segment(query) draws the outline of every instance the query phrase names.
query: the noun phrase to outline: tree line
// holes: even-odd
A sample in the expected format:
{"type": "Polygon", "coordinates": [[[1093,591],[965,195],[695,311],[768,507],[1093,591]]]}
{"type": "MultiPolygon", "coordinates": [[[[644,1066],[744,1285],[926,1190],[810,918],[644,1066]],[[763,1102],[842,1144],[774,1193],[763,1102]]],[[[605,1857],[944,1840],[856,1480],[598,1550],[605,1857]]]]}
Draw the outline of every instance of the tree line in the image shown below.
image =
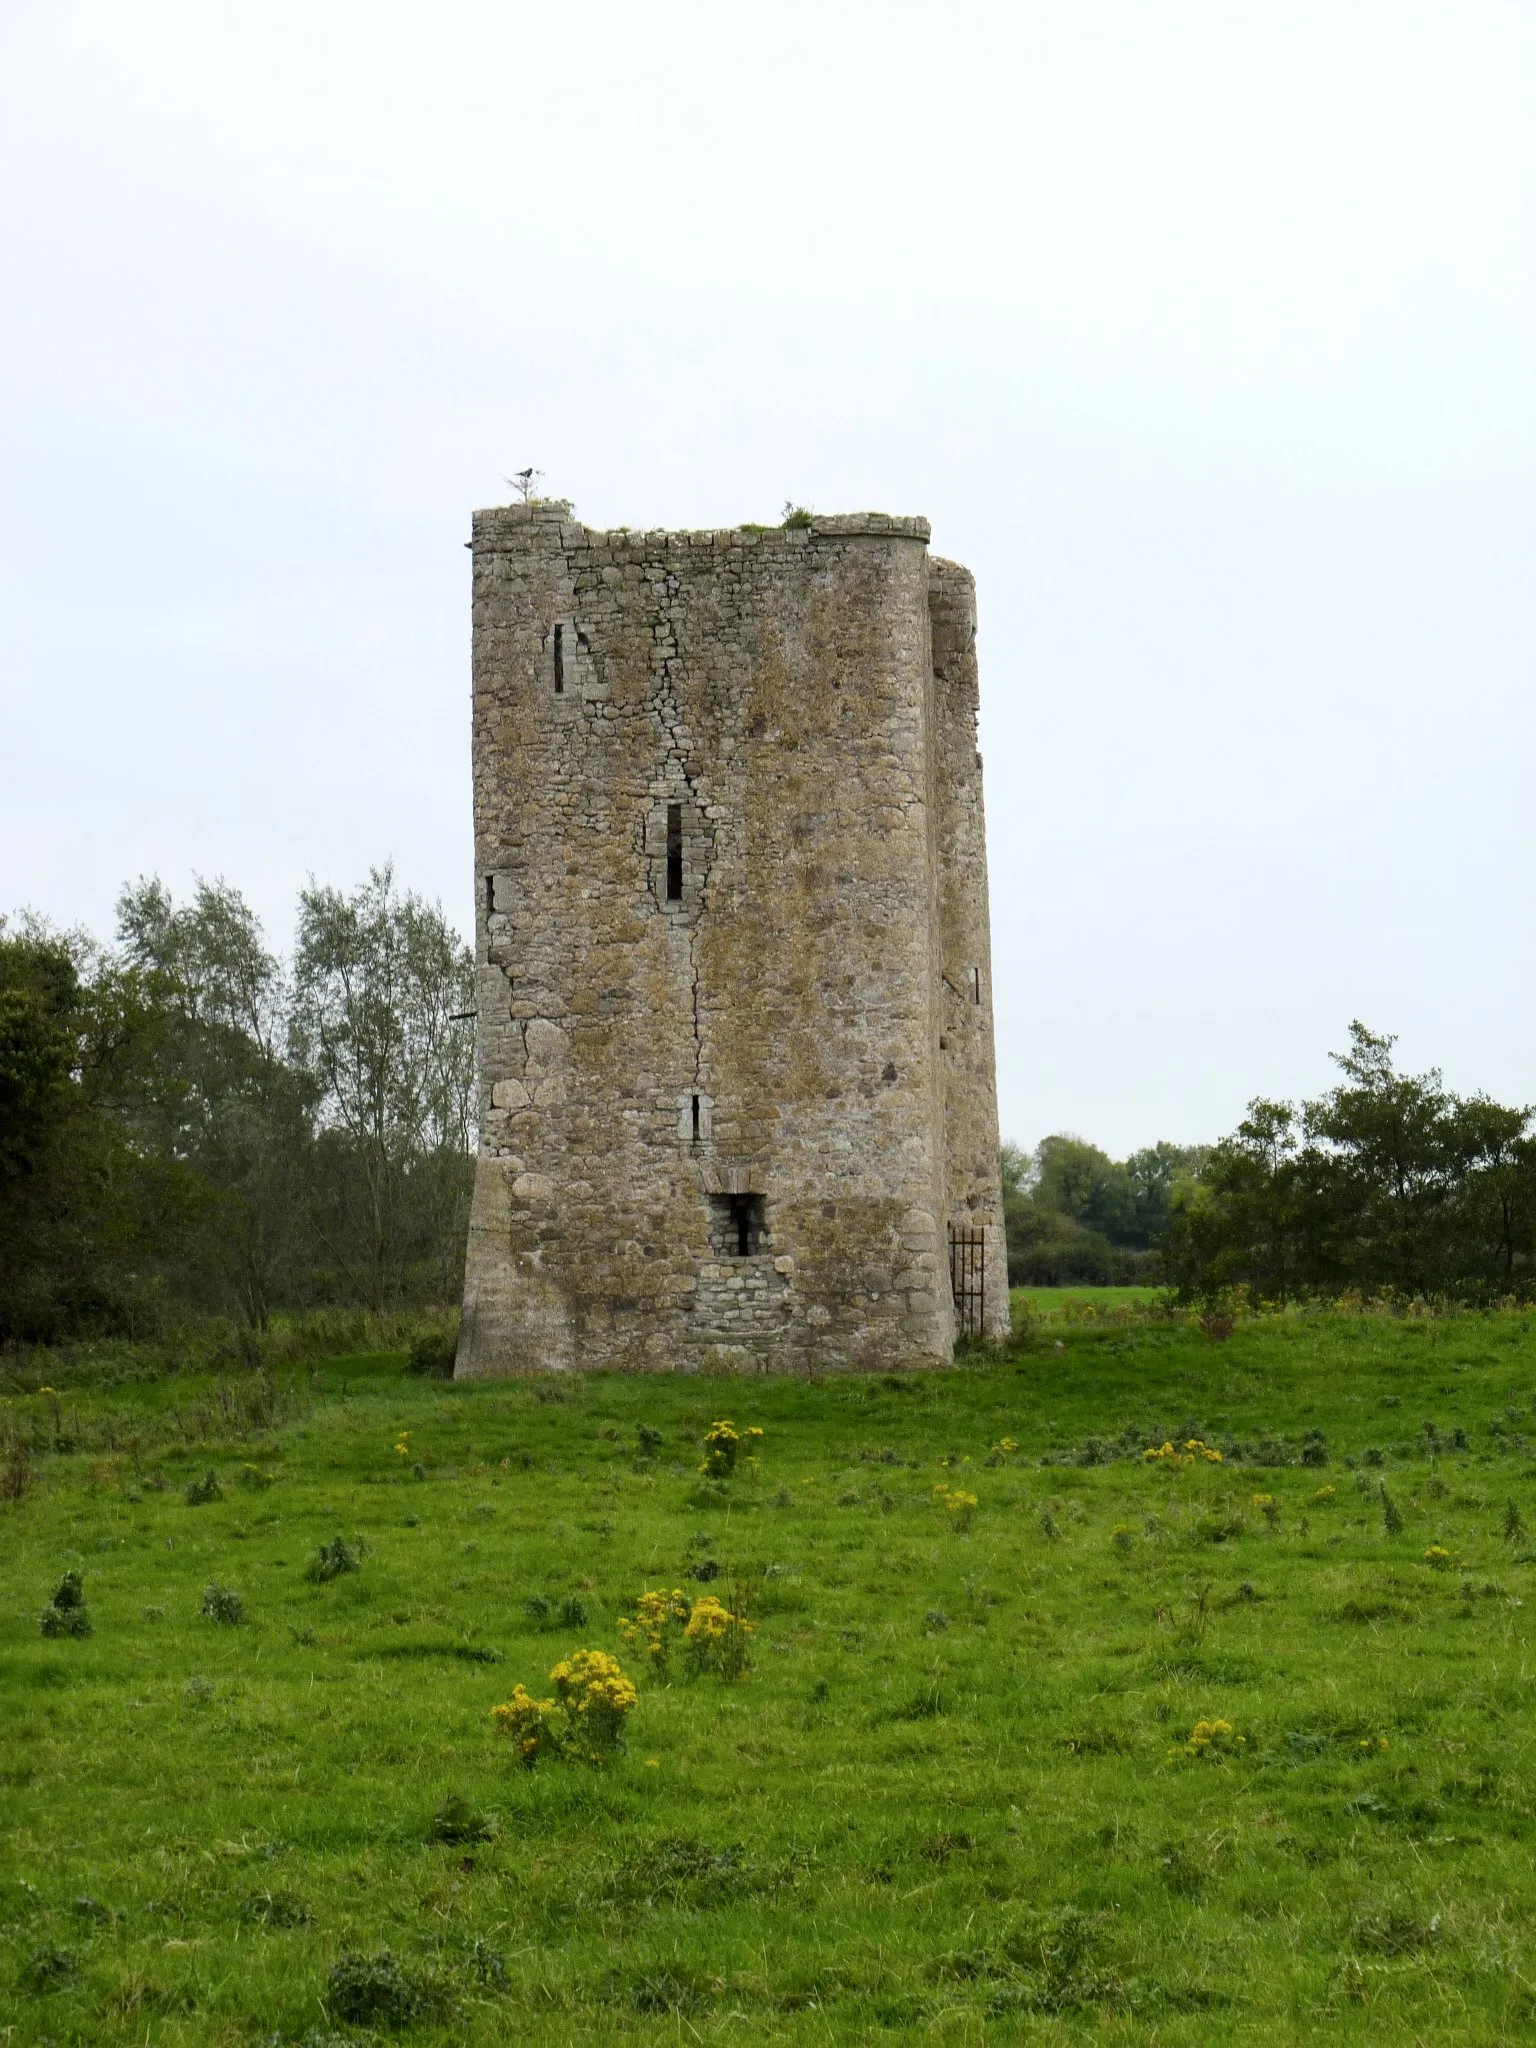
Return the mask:
{"type": "Polygon", "coordinates": [[[460,1292],[474,1141],[473,958],[438,907],[399,887],[387,865],[350,893],[312,884],[300,894],[292,959],[277,956],[245,898],[225,881],[203,882],[179,905],[156,878],[123,889],[112,945],[26,917],[0,927],[0,1341],[55,1342],[89,1336],[155,1337],[190,1314],[232,1314],[259,1330],[279,1311],[342,1303],[380,1309],[454,1301],[460,1292]]]}
{"type": "Polygon", "coordinates": [[[1012,1284],[1169,1283],[1185,1300],[1208,1300],[1240,1288],[1265,1303],[1347,1295],[1487,1300],[1536,1294],[1536,1109],[1501,1105],[1483,1093],[1462,1097],[1447,1089],[1439,1071],[1404,1075],[1394,1066],[1393,1039],[1353,1023],[1348,1051],[1333,1056],[1341,1078],[1317,1099],[1294,1103],[1255,1098],[1235,1132],[1208,1147],[1158,1144],[1119,1162],[1076,1136],[1054,1134],[1029,1153],[1004,1147],[1004,1200],[1012,1284]]]}

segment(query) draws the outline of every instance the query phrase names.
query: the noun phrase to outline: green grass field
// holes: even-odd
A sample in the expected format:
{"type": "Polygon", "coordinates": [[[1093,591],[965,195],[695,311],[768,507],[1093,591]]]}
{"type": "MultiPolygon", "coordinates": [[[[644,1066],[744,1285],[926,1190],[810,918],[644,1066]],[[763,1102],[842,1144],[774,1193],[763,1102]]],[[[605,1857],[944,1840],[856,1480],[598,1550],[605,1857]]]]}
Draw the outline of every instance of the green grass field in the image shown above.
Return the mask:
{"type": "Polygon", "coordinates": [[[1102,1315],[1121,1307],[1147,1308],[1162,1298],[1164,1290],[1148,1286],[1100,1287],[1067,1286],[1018,1288],[1010,1290],[1010,1298],[1016,1310],[1022,1303],[1034,1314],[1049,1320],[1071,1319],[1089,1311],[1102,1315]]]}
{"type": "Polygon", "coordinates": [[[1536,1326],[1524,1315],[1398,1320],[1313,1316],[1243,1325],[1225,1344],[1168,1321],[1048,1325],[1023,1356],[907,1379],[800,1381],[601,1378],[456,1386],[408,1379],[387,1355],[259,1379],[165,1383],[7,1399],[5,1428],[42,1446],[26,1497],[0,1506],[5,1565],[0,1623],[0,2037],[9,2043],[786,2041],[1517,2042],[1535,2032],[1531,1610],[1536,1326]],[[579,1646],[617,1652],[640,1685],[625,1752],[602,1767],[557,1760],[522,1770],[489,1710],[579,1646]],[[750,1673],[654,1680],[615,1625],[644,1587],[724,1594],[738,1577],[755,1583],[750,1673]],[[719,1415],[763,1430],[755,1463],[722,1487],[699,1480],[702,1434],[719,1415]],[[64,1572],[80,1572],[93,1634],[44,1637],[38,1620],[64,1572]],[[362,1553],[361,1569],[315,1583],[305,1567],[338,1534],[362,1553]],[[1224,1460],[1147,1461],[1144,1449],[1199,1436],[1224,1460]],[[199,1613],[212,1585],[244,1601],[238,1626],[199,1613]],[[977,1496],[969,1531],[934,1496],[940,1485],[977,1496]],[[192,1506],[184,1489],[212,1469],[224,1497],[192,1506]]]}

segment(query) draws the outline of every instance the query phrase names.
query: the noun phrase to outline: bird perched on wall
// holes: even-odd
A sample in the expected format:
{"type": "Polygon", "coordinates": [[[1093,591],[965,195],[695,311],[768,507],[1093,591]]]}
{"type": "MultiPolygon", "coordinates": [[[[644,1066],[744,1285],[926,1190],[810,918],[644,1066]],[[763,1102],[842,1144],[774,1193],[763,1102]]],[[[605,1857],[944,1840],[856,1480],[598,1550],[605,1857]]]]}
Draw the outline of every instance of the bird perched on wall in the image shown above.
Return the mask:
{"type": "Polygon", "coordinates": [[[537,471],[532,465],[505,479],[517,492],[521,500],[526,503],[536,494],[535,486],[542,483],[542,473],[537,471]]]}

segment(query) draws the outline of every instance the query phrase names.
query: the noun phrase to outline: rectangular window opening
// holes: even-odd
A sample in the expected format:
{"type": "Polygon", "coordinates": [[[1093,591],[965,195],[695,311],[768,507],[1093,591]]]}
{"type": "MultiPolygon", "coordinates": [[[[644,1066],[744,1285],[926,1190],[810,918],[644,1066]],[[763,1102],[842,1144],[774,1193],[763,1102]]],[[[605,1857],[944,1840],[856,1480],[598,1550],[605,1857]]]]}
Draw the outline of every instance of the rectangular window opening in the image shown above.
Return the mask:
{"type": "Polygon", "coordinates": [[[554,628],[553,648],[554,688],[556,693],[564,693],[564,680],[563,626],[557,623],[554,628]]]}
{"type": "Polygon", "coordinates": [[[694,1094],[691,1099],[692,1141],[696,1144],[700,1142],[701,1132],[701,1114],[700,1099],[698,1095],[694,1094]]]}
{"type": "Polygon", "coordinates": [[[970,971],[972,999],[974,1004],[979,1005],[981,1001],[981,992],[980,971],[979,967],[972,967],[970,971]]]}
{"type": "Polygon", "coordinates": [[[710,1195],[711,1219],[710,1240],[712,1250],[717,1256],[748,1257],[761,1253],[766,1229],[765,1197],[760,1194],[732,1194],[710,1195]]]}
{"type": "Polygon", "coordinates": [[[666,872],[666,897],[668,901],[681,901],[683,889],[682,807],[680,803],[669,803],[667,807],[666,872]]]}
{"type": "Polygon", "coordinates": [[[487,916],[494,914],[494,876],[488,873],[485,878],[485,907],[487,916]]]}

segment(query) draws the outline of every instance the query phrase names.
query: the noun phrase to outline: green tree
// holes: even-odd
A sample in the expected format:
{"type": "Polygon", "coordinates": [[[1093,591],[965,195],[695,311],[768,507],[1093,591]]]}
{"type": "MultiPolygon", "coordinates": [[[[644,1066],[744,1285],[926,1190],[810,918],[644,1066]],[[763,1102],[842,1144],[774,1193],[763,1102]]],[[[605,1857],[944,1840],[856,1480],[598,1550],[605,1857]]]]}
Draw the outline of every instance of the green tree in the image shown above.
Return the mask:
{"type": "Polygon", "coordinates": [[[249,1324],[265,1328],[275,1302],[290,1293],[302,1244],[302,1195],[306,1158],[312,1139],[309,1089],[305,1077],[285,1060],[290,995],[281,962],[266,946],[259,922],[239,892],[220,879],[211,883],[198,879],[191,903],[178,908],[157,878],[124,889],[118,904],[119,935],[126,959],[156,994],[162,1046],[154,1084],[138,1107],[139,1122],[147,1145],[162,1156],[186,1160],[206,1189],[205,1227],[184,1280],[186,1291],[231,1294],[249,1324]]]}
{"type": "Polygon", "coordinates": [[[80,1333],[147,1333],[161,1315],[154,1252],[157,1216],[183,1224],[192,1204],[189,1179],[173,1164],[166,1170],[132,1143],[124,1111],[152,1069],[155,1045],[153,1006],[139,978],[100,955],[81,934],[60,935],[34,919],[13,929],[0,920],[0,1339],[48,1341],[80,1333]]]}
{"type": "Polygon", "coordinates": [[[473,1003],[473,958],[435,906],[397,888],[388,865],[349,895],[313,884],[301,893],[290,1039],[291,1057],[313,1087],[323,1130],[310,1210],[334,1260],[374,1307],[403,1297],[421,1273],[439,1296],[449,1298],[459,1286],[468,1209],[474,1124],[473,1003]]]}

